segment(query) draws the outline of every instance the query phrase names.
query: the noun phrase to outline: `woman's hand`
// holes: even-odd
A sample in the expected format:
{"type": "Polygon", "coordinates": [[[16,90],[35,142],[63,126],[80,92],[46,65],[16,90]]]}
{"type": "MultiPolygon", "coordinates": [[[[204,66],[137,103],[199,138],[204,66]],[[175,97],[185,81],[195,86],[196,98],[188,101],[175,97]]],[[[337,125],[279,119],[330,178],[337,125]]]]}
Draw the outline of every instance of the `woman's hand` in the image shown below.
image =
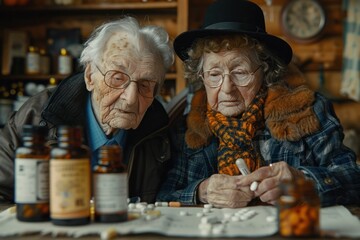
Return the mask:
{"type": "Polygon", "coordinates": [[[260,197],[260,200],[263,202],[274,205],[280,196],[281,194],[280,185],[282,181],[287,180],[292,180],[296,178],[305,177],[303,172],[292,167],[285,162],[280,162],[274,163],[269,166],[262,167],[258,169],[250,174],[239,179],[238,186],[248,186],[255,181],[259,182],[258,186],[254,193],[255,193],[255,197],[260,197]]]}
{"type": "Polygon", "coordinates": [[[206,203],[210,203],[216,207],[220,207],[237,208],[247,206],[250,201],[254,198],[254,192],[250,191],[249,186],[238,186],[237,183],[240,176],[231,176],[223,174],[215,174],[201,183],[198,189],[198,198],[201,202],[206,203]]]}

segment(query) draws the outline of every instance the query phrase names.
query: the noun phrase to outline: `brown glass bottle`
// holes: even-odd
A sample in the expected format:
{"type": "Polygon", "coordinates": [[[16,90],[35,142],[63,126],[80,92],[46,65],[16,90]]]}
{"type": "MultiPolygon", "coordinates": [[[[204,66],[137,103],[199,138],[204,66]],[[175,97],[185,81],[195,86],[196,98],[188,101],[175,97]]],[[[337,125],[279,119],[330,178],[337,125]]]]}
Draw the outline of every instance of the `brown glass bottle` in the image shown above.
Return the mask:
{"type": "Polygon", "coordinates": [[[113,145],[109,146],[104,146],[99,149],[97,164],[93,168],[93,188],[95,208],[95,221],[108,223],[111,222],[121,222],[127,220],[127,209],[128,187],[127,175],[126,168],[123,163],[123,155],[121,147],[117,145],[113,145]]]}
{"type": "Polygon", "coordinates": [[[69,226],[89,224],[90,220],[90,210],[91,180],[90,152],[88,147],[82,144],[82,128],[80,127],[61,126],[58,130],[58,146],[51,149],[50,170],[50,216],[53,224],[69,226]]]}
{"type": "Polygon", "coordinates": [[[279,222],[279,232],[281,236],[288,237],[315,237],[319,236],[320,232],[319,214],[320,210],[320,199],[314,187],[313,181],[301,178],[294,181],[283,182],[281,186],[282,191],[282,195],[279,200],[278,206],[279,214],[278,218],[279,222]]]}
{"type": "Polygon", "coordinates": [[[49,170],[50,148],[45,145],[48,129],[44,127],[28,125],[24,125],[22,133],[22,146],[16,149],[15,158],[15,201],[17,205],[16,210],[18,220],[30,222],[47,221],[49,220],[49,170]]]}

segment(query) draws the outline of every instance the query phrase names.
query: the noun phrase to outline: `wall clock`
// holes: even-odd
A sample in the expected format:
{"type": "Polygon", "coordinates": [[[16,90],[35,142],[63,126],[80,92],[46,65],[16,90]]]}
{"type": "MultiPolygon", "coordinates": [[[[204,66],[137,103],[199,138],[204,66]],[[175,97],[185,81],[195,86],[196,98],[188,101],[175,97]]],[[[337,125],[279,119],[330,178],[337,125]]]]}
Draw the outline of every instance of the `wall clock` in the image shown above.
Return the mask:
{"type": "Polygon", "coordinates": [[[284,32],[286,36],[295,41],[301,43],[306,43],[314,41],[318,39],[322,34],[325,27],[326,19],[326,14],[324,9],[322,5],[316,0],[290,0],[284,7],[281,14],[281,24],[284,32]]]}

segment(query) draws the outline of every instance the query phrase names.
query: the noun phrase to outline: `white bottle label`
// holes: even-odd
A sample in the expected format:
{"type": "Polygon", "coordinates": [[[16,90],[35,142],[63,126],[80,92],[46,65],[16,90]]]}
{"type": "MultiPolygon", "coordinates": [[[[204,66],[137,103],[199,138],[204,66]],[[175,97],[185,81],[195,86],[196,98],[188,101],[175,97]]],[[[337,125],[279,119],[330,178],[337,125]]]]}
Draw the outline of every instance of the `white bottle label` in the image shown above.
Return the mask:
{"type": "Polygon", "coordinates": [[[94,173],[94,191],[95,211],[99,213],[103,213],[107,214],[119,212],[127,210],[128,186],[127,173],[105,173],[107,174],[102,173],[100,174],[94,173]]]}
{"type": "Polygon", "coordinates": [[[91,173],[90,166],[90,159],[50,159],[50,206],[51,218],[62,219],[67,219],[89,217],[90,215],[90,177],[91,173]]]}
{"type": "Polygon", "coordinates": [[[26,73],[31,74],[38,74],[40,71],[40,55],[37,53],[28,53],[26,57],[26,73]]]}
{"type": "Polygon", "coordinates": [[[71,74],[72,72],[72,58],[70,56],[66,55],[60,55],[58,59],[58,73],[64,75],[71,74]]]}
{"type": "Polygon", "coordinates": [[[19,158],[15,158],[15,203],[44,203],[49,201],[49,161],[46,159],[37,159],[19,158]]]}

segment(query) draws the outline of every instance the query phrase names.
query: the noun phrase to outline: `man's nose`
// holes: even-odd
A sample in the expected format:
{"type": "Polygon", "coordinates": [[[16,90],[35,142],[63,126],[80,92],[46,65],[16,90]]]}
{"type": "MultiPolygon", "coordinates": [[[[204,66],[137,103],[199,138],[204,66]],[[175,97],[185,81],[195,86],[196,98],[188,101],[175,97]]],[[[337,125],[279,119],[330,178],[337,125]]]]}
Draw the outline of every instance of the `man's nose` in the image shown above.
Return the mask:
{"type": "Polygon", "coordinates": [[[138,87],[136,81],[130,81],[128,86],[124,89],[123,96],[127,101],[128,104],[136,103],[136,102],[138,98],[139,93],[138,91],[138,87]]]}

